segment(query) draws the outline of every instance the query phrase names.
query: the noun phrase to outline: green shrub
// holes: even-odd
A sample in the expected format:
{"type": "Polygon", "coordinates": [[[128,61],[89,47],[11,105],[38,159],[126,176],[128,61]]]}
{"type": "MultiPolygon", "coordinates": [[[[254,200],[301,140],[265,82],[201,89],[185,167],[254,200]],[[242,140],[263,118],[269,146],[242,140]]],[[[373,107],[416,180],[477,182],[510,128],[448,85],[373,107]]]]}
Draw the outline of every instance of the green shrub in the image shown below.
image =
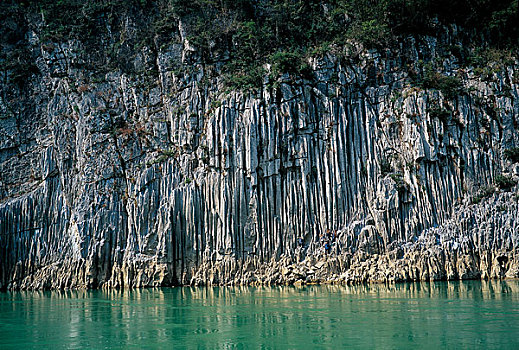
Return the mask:
{"type": "Polygon", "coordinates": [[[265,73],[265,69],[262,67],[253,66],[246,70],[237,70],[229,72],[224,75],[224,82],[229,88],[242,90],[243,91],[247,91],[254,90],[261,87],[265,73]]]}
{"type": "Polygon", "coordinates": [[[487,67],[491,65],[497,66],[503,68],[509,65],[513,64],[514,60],[511,51],[509,50],[494,48],[476,48],[468,59],[468,63],[476,67],[487,67]]]}
{"type": "Polygon", "coordinates": [[[444,108],[437,105],[426,109],[428,114],[429,114],[431,118],[436,118],[444,122],[446,122],[450,116],[451,112],[444,108]]]}
{"type": "Polygon", "coordinates": [[[394,173],[390,174],[391,179],[395,182],[397,189],[398,193],[401,194],[407,191],[408,189],[408,187],[406,183],[403,178],[403,175],[400,173],[394,173]]]}
{"type": "Polygon", "coordinates": [[[176,150],[172,149],[167,149],[169,150],[162,150],[161,153],[163,156],[168,157],[175,157],[179,154],[178,153],[176,150]]]}
{"type": "Polygon", "coordinates": [[[472,204],[476,204],[480,203],[483,199],[485,199],[489,197],[495,192],[495,188],[492,186],[487,186],[485,187],[484,187],[479,190],[477,195],[472,198],[471,202],[472,204]]]}
{"type": "Polygon", "coordinates": [[[495,179],[495,185],[499,188],[503,190],[509,190],[517,184],[517,182],[510,177],[509,176],[497,175],[495,179]]]}
{"type": "Polygon", "coordinates": [[[435,70],[432,64],[427,64],[424,69],[424,74],[422,84],[421,84],[423,88],[440,90],[447,99],[453,99],[461,93],[463,92],[463,86],[461,81],[458,77],[454,76],[447,76],[435,70]]]}
{"type": "Polygon", "coordinates": [[[270,58],[270,62],[272,65],[271,71],[271,75],[274,79],[285,73],[301,75],[302,76],[308,77],[311,72],[309,65],[303,60],[304,57],[300,53],[287,51],[281,51],[273,54],[270,58]]]}
{"type": "Polygon", "coordinates": [[[373,19],[354,24],[352,28],[349,32],[349,35],[362,43],[369,48],[385,47],[389,40],[390,32],[388,27],[385,23],[380,21],[376,19],[373,19]]]}
{"type": "Polygon", "coordinates": [[[507,149],[503,151],[503,154],[505,158],[514,163],[519,162],[519,147],[515,147],[513,148],[507,149]]]}
{"type": "Polygon", "coordinates": [[[512,65],[514,61],[511,50],[492,48],[476,48],[468,59],[468,64],[474,67],[474,74],[480,77],[484,80],[490,80],[494,74],[505,69],[508,66],[512,65]]]}
{"type": "Polygon", "coordinates": [[[386,176],[388,174],[392,172],[392,168],[391,163],[385,158],[381,160],[380,165],[380,169],[382,176],[386,176]]]}

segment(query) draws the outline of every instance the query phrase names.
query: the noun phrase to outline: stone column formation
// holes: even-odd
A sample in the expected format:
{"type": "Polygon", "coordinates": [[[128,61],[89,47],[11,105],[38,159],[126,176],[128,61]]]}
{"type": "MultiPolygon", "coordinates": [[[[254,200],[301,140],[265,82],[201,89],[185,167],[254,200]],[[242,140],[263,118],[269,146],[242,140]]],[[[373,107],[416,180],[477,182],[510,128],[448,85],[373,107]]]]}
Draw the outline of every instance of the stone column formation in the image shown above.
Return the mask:
{"type": "MultiPolygon", "coordinates": [[[[461,70],[453,57],[444,60],[445,75],[460,75],[464,92],[449,100],[443,92],[411,85],[402,59],[364,50],[354,59],[346,60],[330,55],[309,61],[316,79],[309,81],[286,74],[274,85],[266,79],[256,92],[227,91],[219,77],[195,60],[188,71],[179,72],[177,68],[193,53],[185,43],[169,45],[154,56],[144,50],[135,59],[135,66],[155,65],[159,71],[153,76],[132,76],[115,70],[88,81],[83,70],[74,68],[73,62],[82,60],[82,43],[70,41],[43,48],[36,38],[32,43],[40,73],[31,83],[32,90],[23,109],[6,112],[0,120],[0,288],[21,289],[163,286],[167,285],[246,284],[389,281],[513,277],[519,277],[518,253],[519,215],[517,186],[473,200],[502,173],[517,180],[519,165],[502,157],[503,150],[519,146],[518,62],[485,80],[468,70],[461,70]]],[[[418,52],[434,53],[439,43],[429,38],[422,43],[409,42],[405,48],[418,62],[418,52]]]]}

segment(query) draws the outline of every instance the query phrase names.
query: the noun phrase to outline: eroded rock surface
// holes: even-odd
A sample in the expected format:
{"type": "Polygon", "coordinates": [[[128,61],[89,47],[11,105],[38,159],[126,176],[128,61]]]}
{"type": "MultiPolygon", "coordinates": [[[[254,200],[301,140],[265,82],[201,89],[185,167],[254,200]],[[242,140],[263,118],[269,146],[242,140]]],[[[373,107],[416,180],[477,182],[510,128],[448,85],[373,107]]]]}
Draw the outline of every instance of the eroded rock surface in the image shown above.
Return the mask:
{"type": "Polygon", "coordinates": [[[227,91],[216,67],[202,65],[179,28],[177,44],[143,48],[127,62],[137,73],[89,68],[89,52],[81,41],[41,43],[36,31],[27,31],[27,44],[38,70],[23,89],[9,80],[9,72],[2,73],[0,106],[0,288],[20,289],[154,286],[180,284],[257,284],[387,281],[519,277],[519,197],[517,187],[489,190],[500,174],[515,182],[519,174],[519,164],[503,158],[503,150],[519,146],[519,93],[517,61],[485,77],[459,65],[455,56],[441,55],[440,47],[457,44],[455,29],[447,29],[444,38],[403,39],[399,52],[375,52],[356,47],[345,58],[330,54],[309,61],[314,78],[306,80],[286,74],[274,84],[267,78],[257,92],[227,91]],[[442,56],[445,76],[459,76],[463,87],[454,98],[447,98],[444,92],[414,85],[408,72],[425,58],[431,60],[442,56]]]}

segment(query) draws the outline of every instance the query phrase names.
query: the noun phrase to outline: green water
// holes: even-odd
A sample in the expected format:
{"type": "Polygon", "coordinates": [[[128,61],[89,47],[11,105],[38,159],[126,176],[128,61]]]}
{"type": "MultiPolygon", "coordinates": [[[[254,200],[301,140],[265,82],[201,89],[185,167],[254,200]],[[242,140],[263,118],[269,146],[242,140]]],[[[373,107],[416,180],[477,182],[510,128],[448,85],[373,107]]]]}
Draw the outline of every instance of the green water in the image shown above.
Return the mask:
{"type": "Polygon", "coordinates": [[[175,288],[115,291],[25,292],[0,293],[0,349],[53,348],[255,348],[296,349],[331,348],[410,348],[446,348],[519,349],[519,281],[501,281],[485,282],[473,281],[469,282],[451,282],[350,287],[322,286],[297,287],[175,288]]]}

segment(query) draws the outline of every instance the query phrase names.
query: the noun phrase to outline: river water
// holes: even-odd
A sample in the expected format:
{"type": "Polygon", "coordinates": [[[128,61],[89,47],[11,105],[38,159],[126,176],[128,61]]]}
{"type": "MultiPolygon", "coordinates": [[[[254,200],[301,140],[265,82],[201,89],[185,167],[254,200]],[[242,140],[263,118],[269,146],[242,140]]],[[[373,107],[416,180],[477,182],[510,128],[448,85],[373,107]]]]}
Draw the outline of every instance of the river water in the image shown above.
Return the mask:
{"type": "Polygon", "coordinates": [[[53,348],[211,348],[220,349],[263,348],[286,349],[340,348],[391,349],[414,348],[444,348],[519,349],[519,281],[463,282],[445,282],[345,287],[334,286],[270,287],[172,288],[121,291],[11,292],[0,293],[0,349],[53,348]]]}

